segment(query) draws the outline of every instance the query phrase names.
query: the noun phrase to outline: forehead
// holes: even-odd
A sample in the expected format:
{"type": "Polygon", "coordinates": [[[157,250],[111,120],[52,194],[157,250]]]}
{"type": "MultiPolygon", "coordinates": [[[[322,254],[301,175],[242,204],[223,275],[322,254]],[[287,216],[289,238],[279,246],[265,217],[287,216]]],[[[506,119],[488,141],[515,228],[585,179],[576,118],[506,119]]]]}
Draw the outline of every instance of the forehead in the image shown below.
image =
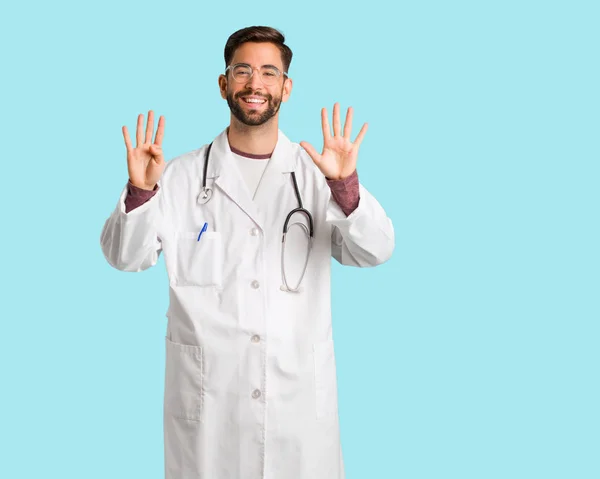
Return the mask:
{"type": "Polygon", "coordinates": [[[248,42],[239,46],[234,53],[231,64],[240,63],[247,63],[253,66],[260,66],[269,64],[282,68],[282,62],[281,53],[278,47],[272,43],[264,43],[248,42]]]}

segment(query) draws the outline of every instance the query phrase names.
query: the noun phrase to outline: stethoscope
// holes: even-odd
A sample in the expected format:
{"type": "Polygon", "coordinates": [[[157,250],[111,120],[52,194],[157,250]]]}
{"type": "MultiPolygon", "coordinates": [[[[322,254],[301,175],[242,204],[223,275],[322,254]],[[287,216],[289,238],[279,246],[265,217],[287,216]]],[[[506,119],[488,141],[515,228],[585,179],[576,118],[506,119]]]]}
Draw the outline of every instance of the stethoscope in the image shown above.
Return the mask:
{"type": "MultiPolygon", "coordinates": [[[[282,283],[281,290],[289,292],[299,292],[301,283],[306,271],[311,250],[313,244],[314,232],[313,219],[311,213],[303,207],[302,201],[297,182],[295,172],[291,173],[295,194],[298,201],[299,207],[289,212],[285,220],[283,228],[281,258],[281,263],[282,283]],[[289,228],[296,225],[302,228],[309,239],[303,270],[299,280],[295,287],[290,287],[285,272],[284,261],[284,257],[286,242],[286,236],[289,228]],[[289,224],[291,217],[296,213],[300,213],[305,215],[308,220],[309,228],[303,222],[297,222],[289,224]]],[[[198,204],[203,205],[209,202],[212,197],[213,189],[206,185],[209,157],[212,145],[212,142],[206,150],[203,170],[202,187],[201,191],[197,198],[198,204]]]]}

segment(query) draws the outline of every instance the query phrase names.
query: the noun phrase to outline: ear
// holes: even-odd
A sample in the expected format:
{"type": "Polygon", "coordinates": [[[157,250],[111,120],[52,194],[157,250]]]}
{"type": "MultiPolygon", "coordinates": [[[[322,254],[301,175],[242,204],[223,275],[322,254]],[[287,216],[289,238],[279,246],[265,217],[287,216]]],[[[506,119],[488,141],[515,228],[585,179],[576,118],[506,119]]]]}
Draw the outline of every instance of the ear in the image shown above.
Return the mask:
{"type": "Polygon", "coordinates": [[[225,99],[227,98],[227,79],[225,75],[221,74],[218,79],[219,88],[220,92],[222,98],[225,99]]]}
{"type": "Polygon", "coordinates": [[[283,85],[282,100],[282,102],[287,102],[288,99],[291,94],[293,83],[293,82],[290,78],[286,78],[283,85]]]}

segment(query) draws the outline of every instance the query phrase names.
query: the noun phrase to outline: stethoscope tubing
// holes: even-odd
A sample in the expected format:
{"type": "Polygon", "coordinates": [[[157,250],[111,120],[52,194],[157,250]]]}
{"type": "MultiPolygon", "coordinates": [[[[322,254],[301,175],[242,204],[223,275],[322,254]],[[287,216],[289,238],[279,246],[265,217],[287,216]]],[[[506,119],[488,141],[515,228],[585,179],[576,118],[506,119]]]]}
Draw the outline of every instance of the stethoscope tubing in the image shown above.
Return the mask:
{"type": "MultiPolygon", "coordinates": [[[[303,278],[306,272],[309,258],[313,243],[314,235],[314,225],[313,218],[310,212],[304,208],[296,178],[295,172],[291,172],[294,190],[299,206],[288,213],[283,226],[282,242],[281,267],[283,286],[281,287],[290,292],[298,292],[303,278]],[[286,236],[290,226],[299,225],[304,230],[308,237],[309,243],[302,274],[298,283],[294,288],[290,287],[287,281],[284,264],[284,256],[286,241],[286,236]],[[308,228],[302,223],[298,222],[289,224],[290,219],[296,213],[300,213],[305,215],[309,224],[308,228]]],[[[206,186],[208,166],[212,144],[211,142],[206,150],[203,168],[202,189],[198,197],[198,203],[202,204],[206,204],[212,196],[212,189],[206,186]]]]}

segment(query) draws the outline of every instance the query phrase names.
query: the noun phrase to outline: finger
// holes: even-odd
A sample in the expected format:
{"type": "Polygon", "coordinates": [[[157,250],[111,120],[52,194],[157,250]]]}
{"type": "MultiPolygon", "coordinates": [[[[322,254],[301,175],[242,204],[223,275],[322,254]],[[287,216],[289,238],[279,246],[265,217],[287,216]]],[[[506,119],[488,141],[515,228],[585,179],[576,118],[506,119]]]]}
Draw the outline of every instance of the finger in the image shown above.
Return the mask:
{"type": "Polygon", "coordinates": [[[321,156],[315,149],[312,145],[304,141],[301,141],[300,144],[306,151],[312,159],[315,164],[319,164],[320,160],[321,160],[321,156]]]}
{"type": "Polygon", "coordinates": [[[358,148],[360,145],[368,128],[368,124],[366,122],[361,129],[354,143],[354,145],[358,148]]]}
{"type": "Polygon", "coordinates": [[[325,141],[327,141],[332,138],[331,137],[331,133],[330,126],[328,120],[327,110],[324,108],[322,108],[321,113],[323,136],[325,141]]]}
{"type": "Polygon", "coordinates": [[[352,107],[349,107],[348,109],[344,127],[344,138],[348,140],[350,140],[352,125],[353,111],[352,107]]]}
{"type": "Polygon", "coordinates": [[[155,138],[155,142],[154,143],[159,146],[161,146],[163,141],[165,120],[163,116],[160,116],[159,119],[158,126],[155,138]]]}
{"type": "Polygon", "coordinates": [[[340,136],[341,128],[339,109],[339,103],[336,102],[334,105],[333,112],[333,126],[334,136],[340,136]]]}
{"type": "Polygon", "coordinates": [[[128,154],[132,149],[131,141],[130,139],[127,127],[123,125],[122,130],[126,147],[128,154]]]}
{"type": "Polygon", "coordinates": [[[146,127],[145,144],[151,143],[154,126],[154,115],[152,110],[151,109],[148,113],[147,125],[146,127]]]}
{"type": "Polygon", "coordinates": [[[136,136],[136,148],[142,145],[143,143],[143,132],[142,134],[143,128],[143,115],[139,114],[137,123],[136,136]]]}

